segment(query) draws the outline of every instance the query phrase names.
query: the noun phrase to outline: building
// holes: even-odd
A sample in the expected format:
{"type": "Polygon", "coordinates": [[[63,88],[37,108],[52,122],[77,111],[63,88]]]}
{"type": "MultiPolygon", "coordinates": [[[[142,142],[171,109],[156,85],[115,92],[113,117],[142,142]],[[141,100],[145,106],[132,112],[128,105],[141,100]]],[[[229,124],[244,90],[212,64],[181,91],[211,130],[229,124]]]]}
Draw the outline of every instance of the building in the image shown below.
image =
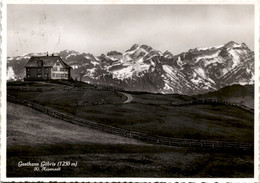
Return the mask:
{"type": "Polygon", "coordinates": [[[71,77],[71,71],[72,67],[71,67],[62,60],[60,56],[53,56],[55,55],[50,56],[46,55],[48,56],[32,56],[29,60],[25,66],[26,70],[26,73],[25,80],[40,80],[59,79],[70,79],[71,77]]]}

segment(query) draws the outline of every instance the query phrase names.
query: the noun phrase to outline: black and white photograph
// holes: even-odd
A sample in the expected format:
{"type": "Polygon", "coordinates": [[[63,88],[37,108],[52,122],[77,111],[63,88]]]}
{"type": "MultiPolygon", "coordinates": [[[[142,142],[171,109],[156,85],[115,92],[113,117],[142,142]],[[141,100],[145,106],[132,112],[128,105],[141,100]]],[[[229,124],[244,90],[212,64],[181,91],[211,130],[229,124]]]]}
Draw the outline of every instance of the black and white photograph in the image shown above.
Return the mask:
{"type": "Polygon", "coordinates": [[[108,178],[153,178],[156,182],[165,178],[170,181],[180,178],[200,178],[200,183],[204,177],[211,180],[241,178],[245,181],[257,182],[257,159],[259,155],[256,139],[259,135],[258,116],[258,102],[259,58],[258,54],[259,14],[256,2],[221,4],[205,3],[167,4],[163,3],[123,4],[110,3],[104,4],[62,4],[62,0],[53,4],[5,3],[6,37],[2,47],[4,54],[2,62],[6,97],[5,116],[1,117],[3,145],[5,157],[0,169],[5,169],[4,180],[29,180],[45,178],[108,178]]]}

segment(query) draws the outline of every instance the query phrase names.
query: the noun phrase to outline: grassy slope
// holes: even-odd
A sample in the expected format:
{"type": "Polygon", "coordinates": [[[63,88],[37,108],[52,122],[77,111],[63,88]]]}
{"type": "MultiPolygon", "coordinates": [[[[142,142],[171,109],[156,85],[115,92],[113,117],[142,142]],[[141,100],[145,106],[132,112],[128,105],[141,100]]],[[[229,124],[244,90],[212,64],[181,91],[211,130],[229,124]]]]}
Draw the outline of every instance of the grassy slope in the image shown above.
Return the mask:
{"type": "Polygon", "coordinates": [[[254,85],[247,85],[243,86],[236,84],[237,85],[227,86],[219,90],[207,93],[194,96],[194,97],[199,98],[214,98],[218,99],[232,102],[237,103],[239,103],[246,106],[250,108],[254,108],[254,85]]]}
{"type": "Polygon", "coordinates": [[[51,117],[47,115],[34,110],[30,108],[18,105],[12,103],[8,103],[7,108],[7,122],[8,120],[7,129],[7,143],[9,148],[15,147],[19,145],[24,146],[46,145],[47,144],[51,145],[56,144],[75,144],[73,143],[82,144],[89,144],[93,143],[104,144],[143,144],[132,139],[125,138],[116,136],[111,134],[104,133],[84,127],[76,125],[51,117]]]}
{"type": "Polygon", "coordinates": [[[138,104],[128,104],[126,105],[114,106],[110,105],[104,106],[90,106],[87,108],[79,108],[77,114],[91,120],[98,122],[135,130],[159,135],[175,137],[214,140],[239,141],[253,142],[254,137],[253,132],[254,124],[253,115],[249,113],[236,108],[221,106],[200,105],[194,106],[177,107],[167,106],[157,106],[138,104]]]}
{"type": "Polygon", "coordinates": [[[119,93],[111,91],[102,91],[89,88],[84,91],[67,90],[60,90],[48,92],[26,92],[8,91],[8,93],[16,96],[22,98],[33,100],[44,105],[50,106],[56,109],[67,112],[80,117],[102,123],[143,132],[159,135],[183,138],[188,138],[212,140],[238,141],[249,142],[253,142],[254,134],[253,135],[254,121],[254,115],[247,112],[230,106],[198,105],[192,106],[174,107],[169,104],[173,103],[192,100],[195,97],[176,95],[164,95],[132,92],[134,99],[133,103],[125,104],[119,104],[127,99],[119,93]],[[113,104],[99,105],[89,105],[93,102],[98,102],[102,100],[113,101],[113,104]]]}
{"type": "Polygon", "coordinates": [[[10,103],[8,103],[7,109],[7,133],[8,137],[7,162],[7,173],[8,177],[35,177],[39,176],[54,177],[108,177],[112,176],[119,177],[123,176],[126,177],[253,177],[253,163],[252,154],[239,154],[232,152],[226,152],[224,153],[184,148],[178,148],[161,146],[145,145],[132,140],[114,136],[64,122],[45,115],[26,107],[10,103]],[[17,168],[18,161],[29,162],[27,161],[35,162],[48,161],[52,162],[63,161],[79,162],[77,167],[63,167],[60,172],[34,172],[32,167],[17,168]]]}

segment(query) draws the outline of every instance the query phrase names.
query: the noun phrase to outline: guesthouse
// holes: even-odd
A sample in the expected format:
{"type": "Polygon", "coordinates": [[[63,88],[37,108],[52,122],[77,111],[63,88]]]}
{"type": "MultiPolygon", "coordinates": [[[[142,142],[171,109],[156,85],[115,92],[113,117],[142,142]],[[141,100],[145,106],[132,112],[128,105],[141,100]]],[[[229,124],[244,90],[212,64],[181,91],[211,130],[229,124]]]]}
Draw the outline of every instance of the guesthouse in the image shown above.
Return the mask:
{"type": "Polygon", "coordinates": [[[48,54],[45,56],[32,56],[29,60],[25,66],[26,72],[25,80],[40,80],[59,79],[63,79],[67,80],[71,78],[71,71],[72,67],[67,64],[62,60],[60,56],[55,56],[53,55],[49,56],[48,54]]]}

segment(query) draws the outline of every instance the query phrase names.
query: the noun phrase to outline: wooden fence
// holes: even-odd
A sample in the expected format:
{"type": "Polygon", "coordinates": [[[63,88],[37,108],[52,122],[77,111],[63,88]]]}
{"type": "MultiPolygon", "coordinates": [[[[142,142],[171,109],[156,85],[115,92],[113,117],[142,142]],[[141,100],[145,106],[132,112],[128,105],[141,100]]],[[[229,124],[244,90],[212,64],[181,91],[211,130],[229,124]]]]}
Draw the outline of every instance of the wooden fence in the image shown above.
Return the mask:
{"type": "Polygon", "coordinates": [[[38,92],[49,91],[53,91],[59,89],[61,89],[61,87],[51,87],[35,86],[31,87],[33,86],[7,86],[7,89],[10,89],[22,91],[38,92]]]}
{"type": "Polygon", "coordinates": [[[226,101],[214,99],[208,98],[210,99],[203,99],[193,100],[188,102],[180,103],[172,103],[172,106],[182,106],[193,105],[208,104],[212,104],[221,105],[232,106],[246,111],[252,113],[254,113],[254,109],[248,108],[247,106],[238,104],[239,103],[233,103],[226,101]]]}
{"type": "MultiPolygon", "coordinates": [[[[43,86],[7,86],[7,89],[31,92],[37,92],[52,91],[57,90],[74,91],[83,91],[87,89],[89,89],[89,87],[77,87],[66,85],[62,86],[43,86]]],[[[104,87],[97,85],[91,85],[91,87],[100,90],[117,91],[123,91],[123,89],[119,89],[114,87],[108,86],[102,86],[104,87]]]]}
{"type": "Polygon", "coordinates": [[[173,138],[153,135],[137,132],[125,129],[115,127],[107,125],[96,123],[88,120],[77,118],[74,116],[57,111],[52,109],[30,101],[16,98],[12,96],[8,95],[7,100],[11,102],[24,105],[32,108],[53,117],[75,124],[88,127],[92,129],[98,130],[104,132],[129,138],[135,139],[141,141],[153,144],[170,146],[191,147],[203,148],[216,149],[239,150],[253,151],[254,148],[252,143],[233,142],[217,141],[199,140],[191,139],[173,138]]]}

